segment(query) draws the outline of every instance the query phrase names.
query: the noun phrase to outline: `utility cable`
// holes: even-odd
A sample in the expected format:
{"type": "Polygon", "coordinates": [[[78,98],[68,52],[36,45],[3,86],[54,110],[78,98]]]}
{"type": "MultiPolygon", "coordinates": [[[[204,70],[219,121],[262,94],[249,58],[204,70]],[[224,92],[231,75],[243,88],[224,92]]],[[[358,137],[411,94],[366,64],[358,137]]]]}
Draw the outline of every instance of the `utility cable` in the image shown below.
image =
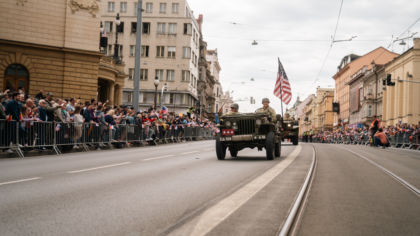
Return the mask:
{"type": "Polygon", "coordinates": [[[319,77],[322,72],[328,58],[332,49],[335,39],[338,28],[339,22],[341,15],[343,4],[344,0],[341,0],[338,17],[337,18],[336,27],[335,25],[334,33],[332,37],[330,46],[329,47],[326,55],[324,59],[321,67],[313,83],[314,84],[315,84],[319,81],[319,77]]]}

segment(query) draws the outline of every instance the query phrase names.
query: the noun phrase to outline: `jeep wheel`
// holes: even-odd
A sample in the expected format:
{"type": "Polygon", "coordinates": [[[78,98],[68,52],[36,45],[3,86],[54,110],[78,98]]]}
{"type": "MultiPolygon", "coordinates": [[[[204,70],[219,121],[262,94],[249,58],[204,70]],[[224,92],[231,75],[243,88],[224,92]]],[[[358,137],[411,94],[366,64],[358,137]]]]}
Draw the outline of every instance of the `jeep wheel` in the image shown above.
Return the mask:
{"type": "Polygon", "coordinates": [[[293,137],[292,140],[293,145],[298,145],[298,137],[293,137]]]}
{"type": "Polygon", "coordinates": [[[266,156],[267,160],[273,160],[274,158],[275,151],[274,134],[273,132],[270,132],[267,134],[265,146],[266,152],[266,156]]]}
{"type": "Polygon", "coordinates": [[[220,140],[220,136],[219,134],[216,138],[216,152],[218,160],[223,160],[225,159],[226,151],[226,147],[220,140]]]}
{"type": "Polygon", "coordinates": [[[229,148],[229,149],[231,156],[232,157],[236,158],[238,153],[238,150],[231,148],[229,148]]]}
{"type": "Polygon", "coordinates": [[[281,141],[278,142],[280,143],[276,143],[275,146],[275,157],[280,157],[281,155],[281,141]]]}

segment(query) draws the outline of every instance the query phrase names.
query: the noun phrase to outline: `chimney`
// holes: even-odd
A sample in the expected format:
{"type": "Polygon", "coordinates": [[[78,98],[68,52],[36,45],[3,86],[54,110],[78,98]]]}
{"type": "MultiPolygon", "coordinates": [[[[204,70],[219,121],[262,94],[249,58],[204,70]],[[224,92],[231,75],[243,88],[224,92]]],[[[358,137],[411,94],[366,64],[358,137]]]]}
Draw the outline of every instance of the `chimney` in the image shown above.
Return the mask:
{"type": "Polygon", "coordinates": [[[420,49],[420,38],[414,38],[413,41],[413,48],[416,49],[420,49]]]}

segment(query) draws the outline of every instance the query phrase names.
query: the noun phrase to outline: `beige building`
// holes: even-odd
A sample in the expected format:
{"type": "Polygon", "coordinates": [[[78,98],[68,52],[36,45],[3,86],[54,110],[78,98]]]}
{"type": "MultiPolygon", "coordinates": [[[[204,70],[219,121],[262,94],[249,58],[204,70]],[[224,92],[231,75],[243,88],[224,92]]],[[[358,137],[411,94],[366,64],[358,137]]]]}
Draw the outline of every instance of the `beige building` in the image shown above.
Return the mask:
{"type": "MultiPolygon", "coordinates": [[[[169,111],[185,112],[188,107],[196,106],[198,99],[197,87],[198,77],[198,66],[200,39],[199,28],[192,11],[185,0],[165,0],[159,1],[145,0],[142,7],[143,12],[140,84],[140,95],[139,99],[140,109],[146,109],[154,105],[155,91],[154,81],[156,77],[160,82],[157,88],[157,103],[168,107],[169,111]],[[162,87],[166,84],[167,88],[161,99],[162,87]]],[[[108,40],[107,54],[113,56],[116,38],[116,30],[118,35],[119,54],[125,65],[125,71],[129,76],[125,81],[123,91],[123,103],[132,105],[133,84],[135,61],[136,27],[137,17],[137,0],[107,0],[101,1],[102,9],[100,14],[108,40]],[[116,14],[119,13],[121,23],[117,28],[116,24],[116,14]]]]}
{"type": "Polygon", "coordinates": [[[314,108],[316,97],[314,94],[310,94],[298,107],[298,111],[299,119],[298,117],[299,123],[299,136],[302,136],[304,132],[308,132],[314,129],[314,122],[313,124],[314,118],[314,108]]]}
{"type": "MultiPolygon", "coordinates": [[[[41,90],[53,92],[55,96],[64,98],[79,97],[84,100],[98,97],[99,76],[103,76],[114,84],[118,84],[124,76],[109,60],[101,59],[103,55],[99,50],[100,21],[97,16],[100,5],[95,1],[85,1],[81,0],[61,1],[49,0],[41,1],[29,0],[25,1],[17,0],[2,0],[0,4],[0,90],[8,89],[16,90],[20,87],[25,89],[27,93],[33,96],[41,90]]],[[[102,90],[118,96],[118,92],[107,87],[102,90]]],[[[118,97],[113,97],[109,100],[118,100],[118,97]]]]}
{"type": "Polygon", "coordinates": [[[380,47],[360,57],[352,54],[344,57],[338,67],[338,72],[332,77],[335,81],[335,102],[339,102],[340,112],[335,115],[334,125],[343,124],[349,124],[350,114],[350,98],[349,83],[351,79],[351,76],[361,69],[366,66],[371,69],[372,64],[384,64],[390,61],[395,57],[399,55],[389,51],[382,47],[380,47]]]}
{"type": "Polygon", "coordinates": [[[416,38],[414,41],[414,46],[385,65],[385,75],[391,75],[392,82],[395,82],[395,86],[386,86],[383,96],[383,112],[382,119],[383,125],[394,125],[398,123],[418,124],[420,121],[420,45],[420,39],[416,38]]]}
{"type": "Polygon", "coordinates": [[[317,133],[325,131],[331,131],[333,127],[334,118],[334,114],[332,109],[332,105],[334,97],[334,88],[322,88],[318,87],[316,93],[315,105],[314,122],[313,120],[314,126],[314,132],[317,133]]]}

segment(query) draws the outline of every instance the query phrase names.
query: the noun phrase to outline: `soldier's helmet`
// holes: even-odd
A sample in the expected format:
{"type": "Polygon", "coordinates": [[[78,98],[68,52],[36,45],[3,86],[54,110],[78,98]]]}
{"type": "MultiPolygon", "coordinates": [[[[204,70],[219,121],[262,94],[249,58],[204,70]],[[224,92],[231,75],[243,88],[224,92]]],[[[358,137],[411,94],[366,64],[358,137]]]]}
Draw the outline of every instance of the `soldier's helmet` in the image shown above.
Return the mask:
{"type": "Polygon", "coordinates": [[[229,107],[237,110],[239,109],[239,105],[237,103],[234,103],[229,107]]]}
{"type": "Polygon", "coordinates": [[[270,100],[267,98],[263,98],[262,101],[262,103],[266,103],[264,102],[270,103],[270,100]]]}

